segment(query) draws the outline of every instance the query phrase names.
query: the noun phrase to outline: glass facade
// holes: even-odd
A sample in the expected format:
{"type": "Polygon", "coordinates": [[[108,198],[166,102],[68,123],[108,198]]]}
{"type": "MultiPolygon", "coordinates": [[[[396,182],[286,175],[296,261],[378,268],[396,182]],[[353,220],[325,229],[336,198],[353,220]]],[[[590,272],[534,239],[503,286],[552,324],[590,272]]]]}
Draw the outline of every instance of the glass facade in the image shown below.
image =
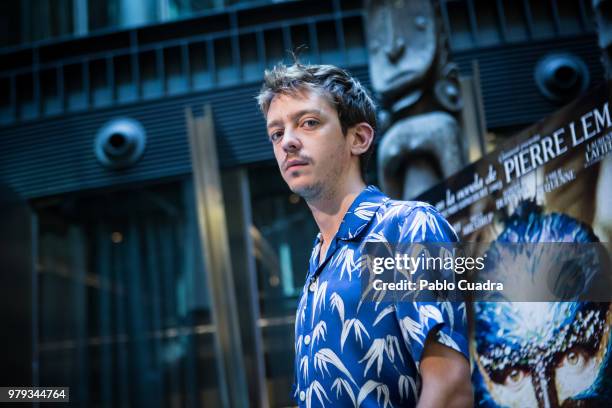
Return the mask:
{"type": "Polygon", "coordinates": [[[215,340],[215,326],[212,322],[207,282],[199,244],[192,181],[188,180],[123,191],[69,196],[37,202],[35,206],[38,229],[38,291],[36,312],[38,324],[37,361],[38,372],[33,373],[39,384],[63,384],[71,388],[71,402],[80,405],[118,407],[123,406],[221,406],[215,340]]]}
{"type": "Polygon", "coordinates": [[[75,32],[74,19],[74,0],[21,0],[19,1],[6,1],[0,2],[0,46],[7,46],[28,43],[45,39],[70,35],[75,32]]]}
{"type": "MultiPolygon", "coordinates": [[[[35,199],[37,269],[33,276],[39,289],[33,309],[35,385],[61,384],[71,387],[71,401],[83,406],[228,406],[229,367],[222,325],[214,323],[218,291],[208,291],[212,274],[203,270],[212,257],[203,258],[191,178],[170,183],[126,189],[119,173],[113,173],[117,186],[35,199]]],[[[209,90],[217,85],[238,84],[238,79],[258,81],[263,65],[285,56],[284,49],[313,37],[323,44],[336,44],[329,36],[345,38],[349,62],[365,64],[361,20],[354,15],[342,25],[343,16],[323,15],[321,21],[297,22],[283,31],[280,20],[270,27],[271,16],[255,13],[252,23],[262,24],[256,31],[241,33],[235,42],[228,32],[218,39],[215,26],[196,41],[150,49],[150,45],[176,34],[177,24],[137,34],[143,48],[74,62],[79,53],[125,47],[129,36],[111,31],[117,28],[172,20],[236,5],[237,8],[267,1],[193,1],[167,0],[151,2],[112,0],[107,1],[72,0],[72,34],[107,31],[103,36],[70,43],[96,43],[65,51],[62,43],[33,46],[42,63],[41,74],[20,75],[3,95],[11,105],[11,88],[20,107],[16,109],[22,120],[112,106],[192,91],[209,90]],[[287,47],[279,46],[278,38],[285,32],[287,47]],[[42,102],[39,109],[34,101],[38,96],[42,102]],[[69,57],[69,64],[55,61],[69,57]],[[361,47],[357,56],[351,47],[361,47]],[[252,46],[262,40],[261,49],[252,46]],[[241,65],[234,64],[236,53],[241,65]]],[[[241,166],[248,192],[226,205],[228,224],[239,224],[236,201],[247,207],[244,225],[228,225],[240,336],[250,405],[280,407],[295,405],[292,397],[295,308],[306,274],[308,260],[317,228],[305,202],[290,192],[273,161],[253,167],[241,166]],[[235,246],[245,235],[250,238],[242,253],[235,246]],[[249,296],[260,310],[249,309],[249,296]],[[246,272],[255,280],[251,283],[245,279],[246,272]]],[[[325,46],[307,55],[315,62],[331,55],[338,59],[342,52],[325,46]]],[[[223,181],[224,192],[241,189],[223,181]]],[[[216,14],[202,18],[208,22],[221,20],[216,14]]],[[[227,324],[235,319],[216,319],[227,324]]],[[[188,28],[181,35],[194,35],[188,28]]],[[[0,77],[0,91],[6,85],[0,77]]],[[[191,20],[192,29],[200,20],[191,20]]],[[[3,105],[0,98],[0,124],[3,105]]]]}
{"type": "MultiPolygon", "coordinates": [[[[94,406],[224,406],[220,370],[221,356],[218,349],[209,279],[200,245],[193,180],[186,178],[176,181],[121,190],[75,193],[33,201],[36,237],[36,294],[33,313],[35,332],[34,382],[40,384],[60,384],[71,387],[71,403],[94,406]]],[[[294,404],[290,392],[293,380],[294,332],[295,309],[305,277],[312,244],[318,229],[305,202],[290,191],[281,177],[274,162],[247,169],[251,224],[250,231],[257,288],[245,289],[242,271],[234,270],[237,296],[241,305],[245,290],[255,290],[254,296],[258,301],[259,315],[241,306],[239,311],[241,326],[246,327],[253,318],[262,340],[262,355],[265,377],[264,398],[272,408],[294,404]]],[[[243,338],[246,362],[258,360],[248,340],[243,338]]],[[[226,207],[228,220],[236,220],[235,207],[226,207]]],[[[232,257],[242,252],[232,240],[232,257]]],[[[232,260],[233,268],[241,268],[240,261],[232,260]]],[[[258,386],[252,377],[250,387],[258,386]]]]}

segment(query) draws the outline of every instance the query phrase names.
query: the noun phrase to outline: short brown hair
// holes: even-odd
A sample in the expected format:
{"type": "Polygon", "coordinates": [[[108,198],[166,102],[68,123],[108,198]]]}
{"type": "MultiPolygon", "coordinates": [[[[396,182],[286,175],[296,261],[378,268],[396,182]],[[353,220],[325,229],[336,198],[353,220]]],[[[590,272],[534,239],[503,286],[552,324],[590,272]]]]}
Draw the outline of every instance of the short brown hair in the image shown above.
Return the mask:
{"type": "MultiPolygon", "coordinates": [[[[296,61],[293,65],[289,66],[279,63],[270,70],[265,70],[263,84],[257,99],[261,111],[266,116],[271,103],[274,97],[279,94],[292,95],[304,90],[308,90],[321,92],[336,109],[344,136],[350,127],[362,122],[366,122],[376,131],[376,107],[365,87],[345,70],[332,65],[304,65],[296,61]]],[[[368,162],[374,150],[374,142],[362,156],[360,162],[361,173],[364,180],[368,162]]]]}

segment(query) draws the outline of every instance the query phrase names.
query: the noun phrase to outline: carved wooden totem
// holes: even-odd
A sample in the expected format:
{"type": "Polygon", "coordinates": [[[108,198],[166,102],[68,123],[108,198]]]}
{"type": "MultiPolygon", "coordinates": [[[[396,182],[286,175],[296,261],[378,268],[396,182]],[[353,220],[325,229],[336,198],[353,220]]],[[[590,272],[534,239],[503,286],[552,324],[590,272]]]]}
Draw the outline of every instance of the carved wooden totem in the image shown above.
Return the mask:
{"type": "Polygon", "coordinates": [[[462,168],[466,163],[459,119],[462,106],[457,67],[448,60],[447,38],[440,22],[438,4],[429,0],[365,0],[367,40],[370,53],[369,66],[373,90],[381,106],[379,134],[383,135],[378,148],[378,171],[381,184],[386,193],[393,197],[407,199],[413,198],[462,168]]]}

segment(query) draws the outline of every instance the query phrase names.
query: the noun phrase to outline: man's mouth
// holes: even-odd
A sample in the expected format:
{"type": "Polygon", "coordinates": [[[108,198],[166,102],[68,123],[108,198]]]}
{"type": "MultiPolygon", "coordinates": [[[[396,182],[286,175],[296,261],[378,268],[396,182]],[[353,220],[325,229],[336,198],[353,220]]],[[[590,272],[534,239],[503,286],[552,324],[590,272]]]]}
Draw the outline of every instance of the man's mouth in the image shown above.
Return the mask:
{"type": "Polygon", "coordinates": [[[287,171],[291,169],[295,169],[300,168],[307,165],[308,163],[307,161],[301,160],[290,160],[285,163],[285,171],[287,171]]]}

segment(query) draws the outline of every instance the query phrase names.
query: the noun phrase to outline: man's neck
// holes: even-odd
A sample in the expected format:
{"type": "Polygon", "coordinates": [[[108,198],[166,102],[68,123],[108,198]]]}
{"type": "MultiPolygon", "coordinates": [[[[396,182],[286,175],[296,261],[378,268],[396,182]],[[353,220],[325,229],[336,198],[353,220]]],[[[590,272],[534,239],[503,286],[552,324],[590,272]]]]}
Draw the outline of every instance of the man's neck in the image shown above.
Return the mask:
{"type": "Polygon", "coordinates": [[[358,179],[348,183],[342,183],[338,186],[334,186],[334,190],[327,193],[329,194],[321,194],[321,198],[307,203],[308,204],[321,233],[326,248],[328,247],[331,240],[337,232],[344,216],[355,199],[366,186],[362,179],[358,179]]]}

